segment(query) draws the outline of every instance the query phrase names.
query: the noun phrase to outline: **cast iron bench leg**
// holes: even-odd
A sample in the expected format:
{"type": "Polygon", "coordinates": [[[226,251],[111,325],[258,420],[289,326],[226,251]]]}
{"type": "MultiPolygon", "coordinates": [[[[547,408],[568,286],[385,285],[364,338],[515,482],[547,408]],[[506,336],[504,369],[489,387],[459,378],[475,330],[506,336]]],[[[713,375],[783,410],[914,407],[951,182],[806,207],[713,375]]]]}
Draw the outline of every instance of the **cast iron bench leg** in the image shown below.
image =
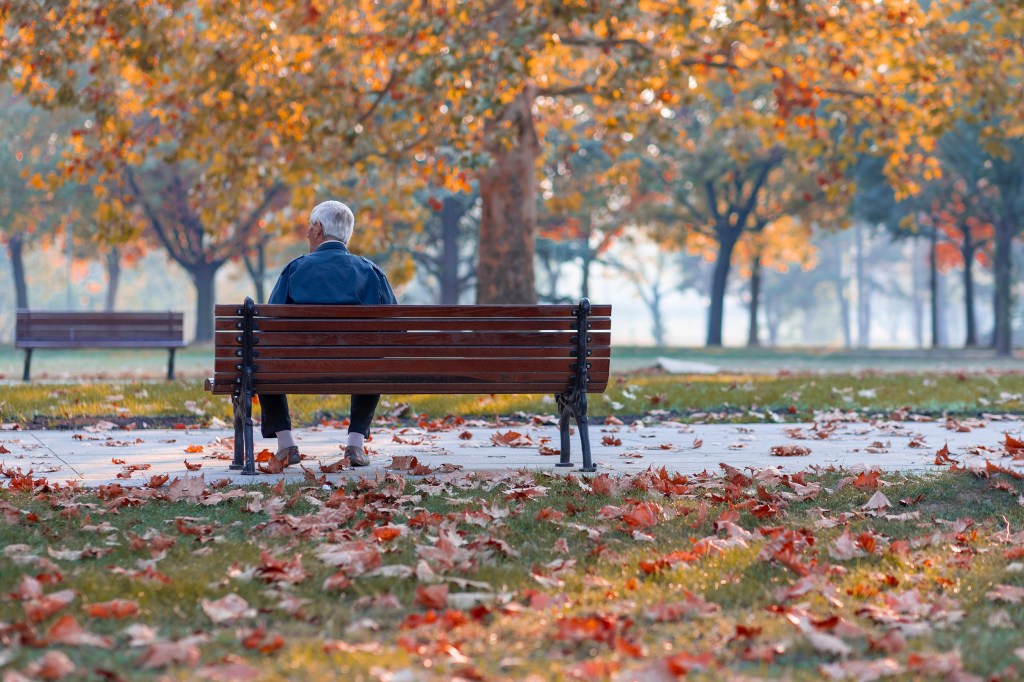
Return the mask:
{"type": "Polygon", "coordinates": [[[559,467],[572,467],[571,456],[570,425],[570,411],[569,407],[563,404],[560,396],[555,396],[560,409],[559,418],[560,442],[560,461],[554,466],[559,467]]]}
{"type": "Polygon", "coordinates": [[[244,430],[245,462],[242,471],[243,475],[257,475],[254,458],[254,421],[252,417],[252,395],[242,395],[244,415],[244,430]]]}
{"type": "Polygon", "coordinates": [[[167,377],[167,381],[174,381],[174,370],[175,348],[169,348],[169,355],[167,377]]]}
{"type": "Polygon", "coordinates": [[[581,471],[586,472],[595,472],[596,468],[593,464],[591,458],[591,452],[588,427],[588,419],[586,414],[577,415],[577,422],[580,433],[582,451],[583,465],[581,471]]]}
{"type": "Polygon", "coordinates": [[[233,412],[234,438],[234,458],[228,469],[240,470],[244,468],[245,444],[243,428],[243,415],[239,395],[232,396],[233,412]]]}
{"type": "Polygon", "coordinates": [[[31,348],[26,348],[25,351],[26,354],[25,357],[23,373],[23,381],[27,382],[30,381],[30,370],[31,360],[33,349],[31,348]]]}

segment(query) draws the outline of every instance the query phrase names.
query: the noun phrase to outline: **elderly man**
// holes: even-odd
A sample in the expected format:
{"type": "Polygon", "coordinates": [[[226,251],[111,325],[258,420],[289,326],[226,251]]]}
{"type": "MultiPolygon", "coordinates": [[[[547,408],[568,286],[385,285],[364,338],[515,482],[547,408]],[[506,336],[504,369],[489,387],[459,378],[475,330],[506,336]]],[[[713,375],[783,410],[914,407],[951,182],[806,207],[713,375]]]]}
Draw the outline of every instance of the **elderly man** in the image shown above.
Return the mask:
{"type": "MultiPolygon", "coordinates": [[[[396,298],[383,271],[368,259],[354,255],[347,248],[354,226],[354,213],[344,204],[337,201],[327,201],[315,206],[310,215],[307,235],[310,253],[292,260],[283,270],[270,296],[269,304],[358,304],[362,305],[397,304],[396,298]]],[[[280,394],[261,394],[259,398],[262,409],[261,431],[264,438],[276,437],[278,442],[277,459],[286,466],[300,462],[301,458],[292,433],[287,397],[280,394]]],[[[345,454],[352,466],[367,466],[370,461],[363,447],[380,395],[352,395],[351,399],[349,428],[345,454]]]]}

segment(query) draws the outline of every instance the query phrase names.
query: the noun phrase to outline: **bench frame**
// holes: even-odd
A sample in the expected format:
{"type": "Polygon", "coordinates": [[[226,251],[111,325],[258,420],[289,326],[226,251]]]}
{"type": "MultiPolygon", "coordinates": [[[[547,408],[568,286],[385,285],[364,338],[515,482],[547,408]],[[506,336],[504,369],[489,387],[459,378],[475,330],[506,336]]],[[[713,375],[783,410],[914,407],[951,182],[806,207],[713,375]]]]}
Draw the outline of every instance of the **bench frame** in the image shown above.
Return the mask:
{"type": "Polygon", "coordinates": [[[31,361],[34,349],[47,349],[122,348],[126,349],[149,348],[166,348],[169,353],[167,369],[167,381],[174,380],[175,351],[188,345],[183,338],[170,336],[174,327],[183,327],[183,313],[174,311],[160,312],[114,312],[76,311],[47,311],[18,308],[16,320],[15,347],[25,351],[22,381],[30,382],[31,361]],[[127,339],[114,336],[117,326],[129,326],[143,321],[154,327],[154,336],[146,338],[127,339]],[[67,324],[67,338],[51,333],[32,335],[33,320],[44,320],[51,318],[49,325],[67,324]],[[106,336],[92,334],[76,340],[75,332],[81,325],[94,328],[111,327],[106,336]]]}
{"type": "MultiPolygon", "coordinates": [[[[259,310],[253,300],[248,297],[234,313],[242,318],[237,324],[239,333],[235,340],[242,346],[234,351],[239,360],[236,368],[241,374],[236,378],[232,398],[234,417],[234,458],[228,468],[239,471],[244,475],[258,474],[255,464],[254,427],[252,412],[256,366],[258,340],[254,333],[258,327],[259,310]]],[[[590,381],[589,372],[592,364],[584,360],[593,354],[588,348],[591,306],[589,299],[583,298],[575,308],[575,349],[570,353],[578,359],[567,366],[575,373],[567,390],[555,396],[559,416],[558,421],[560,436],[560,459],[556,467],[574,467],[570,455],[570,421],[575,420],[579,430],[581,444],[583,472],[595,472],[596,468],[592,461],[587,412],[588,408],[587,387],[590,381]]],[[[214,387],[212,379],[207,379],[206,389],[212,391],[214,387]]],[[[367,387],[368,392],[374,392],[372,384],[367,387]]]]}

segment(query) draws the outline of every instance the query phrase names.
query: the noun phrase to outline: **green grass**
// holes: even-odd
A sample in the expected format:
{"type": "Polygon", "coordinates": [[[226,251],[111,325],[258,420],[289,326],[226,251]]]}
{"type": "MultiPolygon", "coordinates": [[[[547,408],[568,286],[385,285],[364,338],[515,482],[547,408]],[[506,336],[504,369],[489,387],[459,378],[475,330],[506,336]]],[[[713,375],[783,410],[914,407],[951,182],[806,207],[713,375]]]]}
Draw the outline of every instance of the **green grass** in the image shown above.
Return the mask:
{"type": "MultiPolygon", "coordinates": [[[[985,413],[1017,413],[1024,410],[1024,372],[941,373],[863,373],[729,374],[681,376],[652,374],[614,375],[604,394],[590,396],[590,414],[599,417],[614,415],[630,418],[650,414],[687,421],[798,421],[810,419],[817,411],[842,410],[870,416],[921,414],[932,416],[975,417],[985,413]]],[[[180,380],[173,382],[118,381],[69,384],[31,383],[5,386],[0,403],[0,420],[40,428],[86,419],[120,418],[140,426],[187,422],[231,421],[230,398],[206,393],[198,380],[180,380]]],[[[551,396],[386,396],[378,417],[400,412],[404,419],[426,414],[436,419],[450,414],[483,418],[517,413],[552,414],[555,408],[551,396]]],[[[348,396],[293,396],[290,401],[294,420],[306,425],[347,417],[348,396]]]]}
{"type": "Polygon", "coordinates": [[[0,594],[0,633],[10,668],[22,670],[48,649],[61,649],[77,665],[77,679],[100,679],[101,670],[132,671],[131,679],[195,678],[190,665],[146,672],[136,666],[144,647],[127,647],[126,625],[144,623],[165,640],[203,634],[200,665],[238,659],[263,671],[258,679],[377,678],[381,670],[409,670],[415,678],[556,679],[661,669],[679,653],[708,657],[707,680],[736,676],[821,680],[820,666],[844,660],[816,644],[790,621],[805,618],[849,649],[848,660],[894,659],[906,672],[892,679],[915,679],[914,661],[958,650],[964,669],[976,675],[1013,679],[1024,667],[1016,655],[1024,611],[986,596],[998,585],[1024,586],[1021,564],[1024,482],[954,472],[931,476],[881,475],[880,489],[894,506],[877,517],[861,509],[874,492],[842,472],[804,475],[803,483],[822,487],[813,499],[792,500],[785,482],[691,478],[684,487],[657,493],[651,473],[621,480],[577,479],[511,472],[498,478],[348,480],[343,495],[317,483],[285,486],[279,493],[264,485],[244,489],[288,505],[275,514],[247,512],[245,497],[210,506],[166,499],[167,485],[129,505],[120,492],[0,490],[0,594]],[[425,582],[414,577],[355,577],[343,591],[323,592],[322,583],[336,571],[317,558],[317,548],[350,540],[380,548],[384,566],[432,567],[441,578],[448,576],[450,593],[485,592],[501,596],[497,603],[478,609],[454,602],[433,613],[416,599],[425,582]],[[44,591],[75,590],[76,601],[38,623],[28,623],[17,593],[24,576],[51,576],[44,591]],[[70,614],[85,630],[113,638],[113,649],[40,644],[54,621],[70,614]],[[296,584],[267,583],[251,574],[264,550],[281,559],[298,561],[307,575],[296,584]],[[241,596],[256,612],[232,624],[214,625],[201,605],[231,593],[241,596]],[[152,564],[169,582],[130,575],[154,555],[136,539],[155,532],[176,542],[152,564]],[[89,616],[86,606],[116,598],[136,601],[140,613],[122,622],[89,616]],[[716,610],[680,614],[671,622],[651,621],[652,608],[685,601],[692,593],[716,610]],[[259,625],[283,638],[283,648],[267,654],[240,646],[246,635],[259,625]],[[875,544],[859,558],[833,558],[832,546],[844,531],[875,544]],[[462,565],[446,568],[425,551],[445,532],[462,546],[442,551],[462,565]],[[787,555],[759,556],[775,533],[792,531],[798,539],[787,555]],[[885,653],[872,646],[894,627],[885,618],[905,629],[905,648],[885,653]],[[177,531],[177,518],[191,525],[211,525],[208,543],[177,531]],[[89,547],[112,551],[96,559],[66,560],[59,552],[89,547]],[[730,520],[751,535],[729,546],[719,522],[730,520]],[[310,523],[326,503],[351,511],[345,518],[310,523]],[[405,528],[396,540],[378,543],[372,531],[389,523],[405,528]],[[797,584],[805,572],[813,588],[788,600],[780,591],[797,584]],[[660,505],[653,516],[615,517],[641,505],[660,505]],[[300,612],[290,616],[279,606],[284,597],[305,600],[300,612]],[[913,591],[923,605],[918,609],[898,605],[913,591]],[[385,594],[397,601],[395,609],[372,605],[385,594]],[[561,520],[538,519],[547,508],[564,514],[561,520]],[[325,651],[324,644],[341,640],[349,646],[325,651]],[[109,533],[89,529],[99,523],[111,524],[109,533]],[[303,526],[304,532],[283,529],[282,523],[303,526]],[[919,519],[894,518],[915,511],[919,519]],[[536,485],[545,490],[517,494],[536,485]]]}

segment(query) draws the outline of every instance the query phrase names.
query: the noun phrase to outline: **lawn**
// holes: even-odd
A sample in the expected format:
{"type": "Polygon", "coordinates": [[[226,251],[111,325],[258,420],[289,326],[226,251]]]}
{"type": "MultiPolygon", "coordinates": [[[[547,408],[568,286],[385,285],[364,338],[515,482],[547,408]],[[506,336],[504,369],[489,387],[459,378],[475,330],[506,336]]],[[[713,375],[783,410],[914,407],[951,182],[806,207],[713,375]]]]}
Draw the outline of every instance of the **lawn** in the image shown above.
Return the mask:
{"type": "MultiPolygon", "coordinates": [[[[731,421],[735,422],[808,421],[818,412],[838,410],[867,416],[925,414],[929,416],[977,417],[987,413],[1018,413],[1024,410],[1024,373],[988,371],[968,373],[881,373],[877,372],[678,375],[648,372],[614,375],[605,394],[590,398],[590,413],[600,418],[612,414],[628,420],[654,411],[687,422],[731,421]]],[[[32,428],[52,428],[78,424],[83,420],[103,418],[143,426],[176,423],[209,423],[214,419],[230,422],[230,398],[206,393],[198,380],[140,382],[123,380],[76,383],[18,383],[5,386],[0,401],[0,421],[32,428]]],[[[426,413],[435,417],[456,414],[467,416],[554,413],[552,396],[509,396],[387,396],[379,415],[411,416],[426,413]]],[[[347,396],[294,396],[290,402],[296,424],[309,425],[347,416],[347,396]]]]}
{"type": "MultiPolygon", "coordinates": [[[[635,476],[558,477],[520,471],[344,478],[335,486],[309,472],[304,484],[235,486],[199,477],[81,489],[47,485],[19,469],[0,464],[0,664],[7,680],[44,679],[659,680],[676,679],[1022,679],[1024,672],[1024,482],[1006,469],[913,476],[875,471],[721,471],[689,478],[654,469],[635,476]]],[[[988,366],[946,371],[785,371],[676,376],[650,369],[615,374],[605,395],[591,398],[592,416],[672,418],[690,422],[805,421],[840,411],[863,419],[1016,414],[1024,410],[1024,374],[988,366]]],[[[31,428],[80,426],[100,419],[145,426],[230,422],[229,401],[202,392],[201,369],[173,383],[115,374],[105,360],[88,380],[7,384],[0,399],[0,423],[31,428]]],[[[386,420],[554,412],[548,396],[387,396],[378,416],[386,420]]],[[[309,425],[346,416],[347,398],[296,396],[291,404],[296,423],[309,425]]]]}
{"type": "Polygon", "coordinates": [[[512,471],[502,475],[350,480],[337,489],[310,475],[305,485],[230,488],[198,479],[152,482],[152,488],[48,489],[15,475],[0,494],[0,594],[0,664],[29,676],[58,680],[62,670],[75,679],[312,679],[508,680],[613,679],[794,679],[1019,679],[1023,673],[1024,517],[1022,482],[998,473],[983,478],[960,471],[919,478],[871,472],[744,473],[726,468],[719,476],[680,477],[654,470],[629,478],[560,478],[512,471]]]}

